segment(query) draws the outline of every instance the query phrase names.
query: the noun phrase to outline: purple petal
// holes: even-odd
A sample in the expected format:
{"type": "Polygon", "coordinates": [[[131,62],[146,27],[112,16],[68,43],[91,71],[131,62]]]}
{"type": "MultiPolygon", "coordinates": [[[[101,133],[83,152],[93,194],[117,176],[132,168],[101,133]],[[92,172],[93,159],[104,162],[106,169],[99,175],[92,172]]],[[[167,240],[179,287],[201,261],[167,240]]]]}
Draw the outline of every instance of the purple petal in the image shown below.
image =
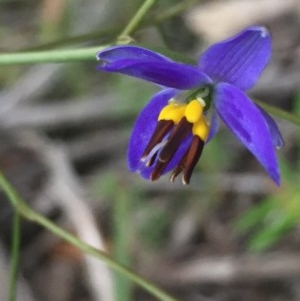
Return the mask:
{"type": "Polygon", "coordinates": [[[179,89],[189,89],[211,83],[211,80],[201,71],[195,66],[175,62],[164,56],[150,50],[135,46],[115,46],[117,47],[112,47],[97,53],[97,59],[102,61],[102,65],[96,67],[100,70],[103,70],[109,72],[116,72],[128,75],[152,82],[164,86],[179,89]]]}
{"type": "Polygon", "coordinates": [[[269,33],[266,28],[257,26],[255,27],[250,27],[231,38],[213,45],[205,51],[199,60],[199,66],[201,70],[207,74],[214,80],[218,82],[226,82],[236,86],[243,90],[247,90],[253,87],[261,73],[269,61],[271,54],[271,38],[269,33]]]}
{"type": "MultiPolygon", "coordinates": [[[[153,133],[157,123],[157,119],[160,112],[165,105],[167,105],[168,101],[176,94],[176,90],[172,89],[166,89],[154,95],[152,99],[147,103],[138,116],[132,131],[128,147],[128,164],[129,170],[135,172],[139,172],[143,174],[144,169],[149,170],[149,168],[145,168],[144,164],[140,161],[142,154],[148,143],[153,133]]],[[[148,178],[149,174],[145,175],[145,177],[148,178]]]]}
{"type": "Polygon", "coordinates": [[[279,129],[274,119],[264,110],[258,105],[255,106],[257,106],[264,117],[269,129],[270,133],[272,137],[273,145],[278,149],[282,148],[284,145],[284,141],[281,134],[279,129]]]}
{"type": "Polygon", "coordinates": [[[101,60],[107,63],[112,63],[116,61],[116,60],[129,59],[140,59],[146,61],[172,61],[171,59],[161,54],[141,47],[129,45],[125,46],[115,46],[109,47],[97,53],[96,56],[98,60],[101,60]]]}
{"type": "MultiPolygon", "coordinates": [[[[129,142],[127,155],[128,159],[128,166],[131,171],[136,172],[141,174],[144,178],[149,179],[151,173],[155,165],[155,163],[151,168],[145,166],[144,163],[140,160],[143,152],[147,145],[154,131],[157,121],[158,116],[161,110],[168,102],[172,97],[174,97],[177,91],[173,89],[166,89],[154,95],[152,99],[146,105],[142,110],[139,115],[135,123],[129,142]]],[[[169,171],[175,167],[185,152],[191,140],[190,136],[179,148],[173,158],[168,165],[163,173],[165,173],[169,171]]]]}
{"type": "Polygon", "coordinates": [[[215,107],[221,118],[233,133],[253,154],[266,170],[275,183],[278,185],[280,184],[280,178],[279,169],[276,157],[275,149],[273,145],[272,137],[264,117],[254,103],[240,90],[233,86],[226,83],[219,83],[216,87],[214,101],[215,107]]]}

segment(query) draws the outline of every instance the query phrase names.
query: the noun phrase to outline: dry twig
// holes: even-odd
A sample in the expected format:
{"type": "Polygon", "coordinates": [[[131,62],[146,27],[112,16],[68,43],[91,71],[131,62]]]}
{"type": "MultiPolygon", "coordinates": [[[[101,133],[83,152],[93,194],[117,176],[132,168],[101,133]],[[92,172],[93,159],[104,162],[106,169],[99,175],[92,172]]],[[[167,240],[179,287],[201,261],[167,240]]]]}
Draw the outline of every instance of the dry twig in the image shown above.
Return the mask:
{"type": "MultiPolygon", "coordinates": [[[[70,220],[78,235],[83,241],[101,250],[105,250],[105,244],[98,230],[93,214],[87,205],[86,196],[79,181],[72,170],[67,154],[63,148],[57,145],[52,144],[33,133],[25,133],[21,138],[27,146],[31,145],[34,150],[40,154],[49,170],[50,174],[49,179],[47,197],[55,202],[56,206],[59,206],[70,220]]],[[[89,276],[91,287],[96,300],[113,301],[112,279],[109,271],[105,264],[90,256],[83,254],[86,262],[86,266],[89,276]]]]}
{"type": "MultiPolygon", "coordinates": [[[[208,283],[222,285],[249,283],[254,283],[279,280],[287,279],[291,280],[300,276],[300,258],[299,254],[278,253],[278,254],[251,255],[216,257],[201,257],[193,259],[178,265],[174,264],[167,265],[162,263],[155,264],[155,270],[151,275],[152,279],[155,279],[168,286],[180,287],[184,287],[189,285],[208,284],[208,283]]],[[[149,270],[144,273],[149,275],[149,270]]]]}

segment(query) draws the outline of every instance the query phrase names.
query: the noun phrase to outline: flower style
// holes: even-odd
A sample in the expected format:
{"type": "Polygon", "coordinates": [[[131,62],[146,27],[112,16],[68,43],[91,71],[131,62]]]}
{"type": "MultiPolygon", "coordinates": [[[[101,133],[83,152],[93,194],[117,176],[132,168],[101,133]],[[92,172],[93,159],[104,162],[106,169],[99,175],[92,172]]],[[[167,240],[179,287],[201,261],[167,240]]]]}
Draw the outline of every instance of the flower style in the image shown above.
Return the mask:
{"type": "Polygon", "coordinates": [[[154,95],[140,113],[135,123],[130,140],[128,150],[128,164],[131,171],[137,172],[147,179],[156,180],[162,175],[172,170],[170,180],[173,181],[182,172],[182,184],[188,184],[194,168],[200,157],[205,144],[213,138],[219,128],[219,117],[232,132],[258,160],[276,184],[280,185],[280,174],[275,149],[283,146],[283,141],[277,125],[270,115],[251,101],[244,92],[254,86],[259,76],[267,64],[271,54],[271,40],[269,32],[263,27],[255,26],[247,28],[233,37],[215,44],[208,48],[200,57],[197,66],[176,62],[165,56],[144,48],[131,45],[110,47],[97,53],[97,58],[102,63],[97,68],[109,72],[117,72],[155,83],[163,87],[161,91],[154,95]]]}

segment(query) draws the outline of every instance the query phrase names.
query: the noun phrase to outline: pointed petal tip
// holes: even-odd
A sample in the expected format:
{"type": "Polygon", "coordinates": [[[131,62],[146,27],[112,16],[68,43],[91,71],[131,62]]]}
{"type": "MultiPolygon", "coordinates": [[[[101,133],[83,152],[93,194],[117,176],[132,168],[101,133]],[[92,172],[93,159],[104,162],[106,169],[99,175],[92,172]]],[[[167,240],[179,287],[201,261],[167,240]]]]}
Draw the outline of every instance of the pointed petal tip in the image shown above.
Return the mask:
{"type": "Polygon", "coordinates": [[[279,187],[281,184],[281,178],[278,164],[277,166],[274,166],[274,168],[270,169],[267,170],[268,174],[273,181],[276,185],[277,186],[279,187]]]}
{"type": "Polygon", "coordinates": [[[276,185],[279,187],[280,185],[281,187],[281,181],[280,176],[275,180],[274,180],[276,185]]]}
{"type": "Polygon", "coordinates": [[[272,136],[273,144],[277,150],[280,150],[285,144],[285,143],[282,136],[278,126],[275,120],[263,109],[257,104],[256,105],[262,114],[269,129],[271,136],[272,136]]]}
{"type": "Polygon", "coordinates": [[[249,90],[254,86],[263,70],[269,61],[271,54],[271,38],[268,29],[262,26],[253,26],[245,29],[234,36],[210,46],[202,55],[199,59],[198,64],[200,70],[206,73],[216,82],[226,82],[236,86],[243,90],[249,90]]]}
{"type": "Polygon", "coordinates": [[[265,27],[263,26],[259,26],[260,25],[256,26],[252,26],[245,29],[251,31],[255,31],[259,33],[260,33],[261,37],[268,37],[270,34],[269,30],[265,27]]]}
{"type": "Polygon", "coordinates": [[[107,50],[109,48],[105,48],[101,50],[97,52],[96,51],[95,57],[96,55],[96,60],[99,61],[101,60],[101,56],[102,52],[107,50]]]}
{"type": "Polygon", "coordinates": [[[256,105],[240,90],[233,86],[225,83],[217,84],[214,105],[220,117],[232,132],[257,159],[265,169],[268,174],[279,187],[280,184],[280,175],[278,162],[274,145],[273,137],[268,124],[264,116],[256,105]]]}

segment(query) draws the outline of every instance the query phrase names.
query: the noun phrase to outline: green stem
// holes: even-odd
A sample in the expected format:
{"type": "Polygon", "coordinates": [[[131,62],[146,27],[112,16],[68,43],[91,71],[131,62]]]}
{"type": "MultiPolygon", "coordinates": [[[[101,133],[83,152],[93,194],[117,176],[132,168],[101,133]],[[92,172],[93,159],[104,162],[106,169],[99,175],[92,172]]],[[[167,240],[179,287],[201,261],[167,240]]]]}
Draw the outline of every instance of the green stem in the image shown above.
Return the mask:
{"type": "Polygon", "coordinates": [[[47,51],[21,52],[15,53],[6,53],[0,54],[0,65],[24,64],[33,63],[55,63],[70,62],[88,60],[94,60],[95,62],[96,56],[96,52],[101,50],[108,46],[99,46],[97,47],[93,47],[78,49],[51,50],[47,51]]]}
{"type": "Polygon", "coordinates": [[[108,28],[91,32],[84,34],[67,37],[62,37],[64,38],[57,39],[51,42],[45,42],[47,43],[37,45],[19,50],[23,52],[47,50],[52,49],[56,47],[60,47],[60,48],[68,46],[82,43],[87,42],[89,42],[100,39],[108,41],[113,39],[118,33],[120,31],[119,28],[115,27],[110,27],[112,28],[108,28]]]}
{"type": "Polygon", "coordinates": [[[125,36],[126,37],[130,36],[133,31],[137,28],[143,19],[144,17],[150,9],[158,0],[146,0],[142,5],[138,11],[136,13],[131,19],[125,28],[120,34],[118,40],[122,40],[125,36]]]}
{"type": "Polygon", "coordinates": [[[261,107],[266,111],[271,114],[277,117],[288,121],[295,124],[296,125],[300,126],[300,116],[295,115],[279,108],[265,103],[257,100],[255,100],[256,105],[257,104],[261,107]]]}
{"type": "Polygon", "coordinates": [[[165,20],[175,16],[184,11],[197,2],[199,2],[199,0],[188,0],[186,1],[182,1],[177,4],[172,6],[172,7],[165,11],[157,15],[158,16],[154,18],[154,23],[160,23],[165,20]]]}
{"type": "Polygon", "coordinates": [[[21,226],[20,221],[21,223],[20,215],[18,211],[19,210],[14,210],[13,220],[12,231],[12,235],[11,256],[10,272],[9,283],[9,301],[16,301],[17,281],[18,276],[19,256],[20,245],[21,233],[21,226]]]}
{"type": "Polygon", "coordinates": [[[119,264],[114,261],[104,252],[100,251],[78,239],[78,238],[57,226],[51,221],[45,217],[41,215],[29,207],[21,198],[5,177],[1,171],[0,174],[0,185],[5,193],[12,204],[18,211],[23,217],[36,223],[42,226],[60,238],[76,247],[82,251],[101,260],[107,264],[111,269],[121,274],[140,286],[157,298],[163,301],[179,301],[162,290],[158,287],[135,273],[127,268],[119,264]]]}

